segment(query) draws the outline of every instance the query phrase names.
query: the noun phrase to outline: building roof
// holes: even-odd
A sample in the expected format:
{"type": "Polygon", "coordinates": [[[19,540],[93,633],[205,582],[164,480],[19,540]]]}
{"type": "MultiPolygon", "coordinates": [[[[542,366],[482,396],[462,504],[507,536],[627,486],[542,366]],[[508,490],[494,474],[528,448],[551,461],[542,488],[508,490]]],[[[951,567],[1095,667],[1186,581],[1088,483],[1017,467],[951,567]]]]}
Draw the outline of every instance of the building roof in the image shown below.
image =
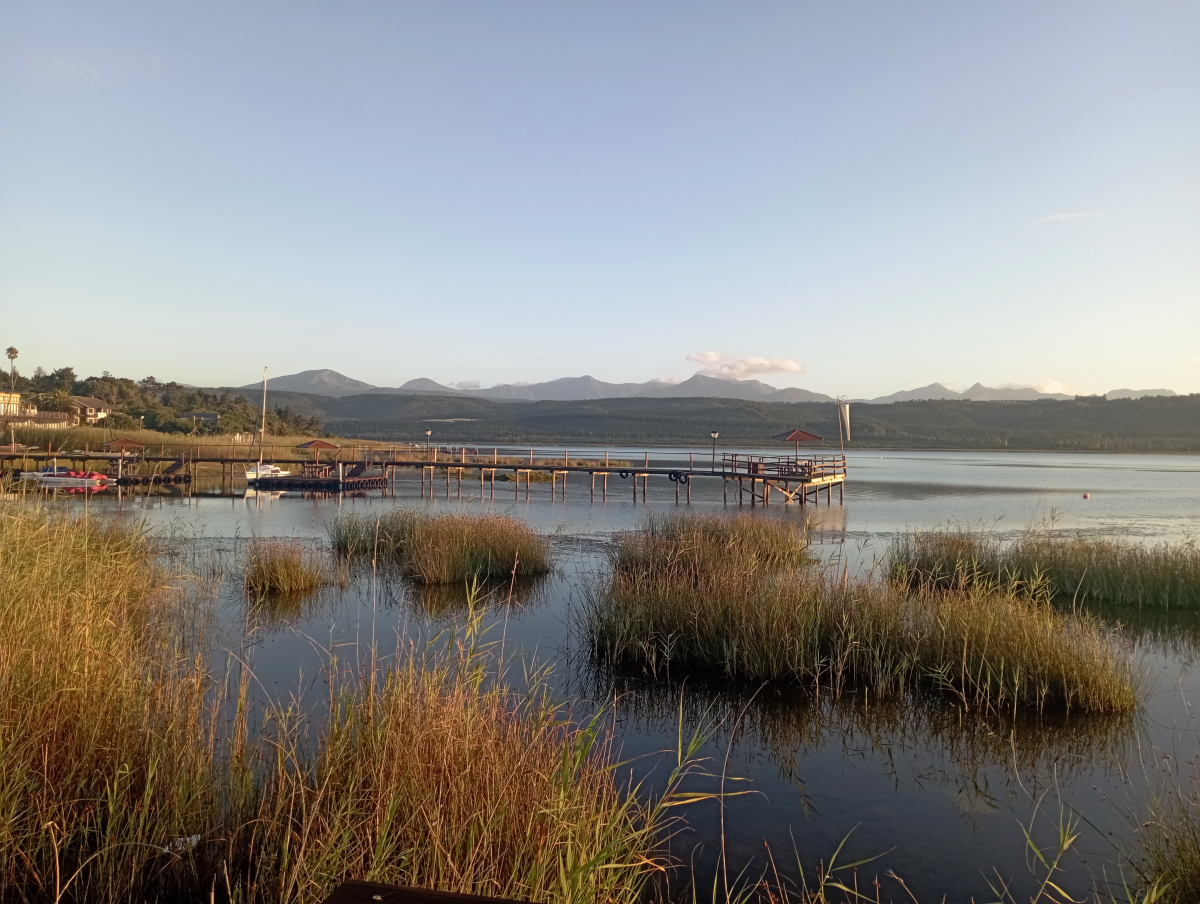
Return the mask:
{"type": "Polygon", "coordinates": [[[145,446],[129,439],[121,439],[111,440],[104,444],[105,448],[133,448],[140,449],[145,446]]]}
{"type": "Polygon", "coordinates": [[[806,442],[818,442],[823,441],[823,438],[805,431],[797,429],[793,431],[777,435],[771,438],[778,440],[795,443],[806,442]]]}
{"type": "Polygon", "coordinates": [[[100,409],[100,408],[111,409],[113,404],[101,399],[92,397],[85,397],[71,396],[71,401],[84,407],[100,409]]]}
{"type": "Polygon", "coordinates": [[[323,440],[318,439],[298,445],[296,448],[301,449],[306,449],[322,451],[327,450],[335,450],[340,449],[340,447],[323,440]]]}

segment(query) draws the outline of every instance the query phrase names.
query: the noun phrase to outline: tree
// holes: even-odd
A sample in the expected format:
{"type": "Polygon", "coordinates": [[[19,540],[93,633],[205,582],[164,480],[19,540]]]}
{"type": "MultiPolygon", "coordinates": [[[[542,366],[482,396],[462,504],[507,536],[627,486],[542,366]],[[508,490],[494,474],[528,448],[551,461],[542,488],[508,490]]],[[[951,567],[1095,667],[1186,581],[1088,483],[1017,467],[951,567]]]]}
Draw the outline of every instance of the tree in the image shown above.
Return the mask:
{"type": "Polygon", "coordinates": [[[10,362],[10,391],[15,392],[15,361],[19,355],[18,350],[15,346],[11,346],[6,349],[7,358],[10,362]]]}
{"type": "Polygon", "coordinates": [[[69,392],[63,389],[55,389],[39,394],[38,405],[43,411],[70,412],[75,409],[69,392]]]}

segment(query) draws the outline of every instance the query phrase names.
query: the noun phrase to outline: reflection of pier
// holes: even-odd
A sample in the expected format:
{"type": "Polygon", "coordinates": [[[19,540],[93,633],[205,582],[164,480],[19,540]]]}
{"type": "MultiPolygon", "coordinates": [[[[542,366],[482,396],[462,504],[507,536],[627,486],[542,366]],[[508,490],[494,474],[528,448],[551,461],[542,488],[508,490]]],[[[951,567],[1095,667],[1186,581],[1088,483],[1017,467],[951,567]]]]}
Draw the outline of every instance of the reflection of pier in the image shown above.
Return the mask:
{"type": "MultiPolygon", "coordinates": [[[[844,454],[771,456],[736,453],[713,457],[709,467],[697,463],[693,452],[683,464],[677,456],[664,455],[665,461],[653,464],[650,452],[632,455],[633,460],[611,461],[608,453],[594,458],[573,457],[567,451],[538,460],[532,448],[527,455],[500,457],[498,449],[484,451],[462,447],[451,450],[417,449],[420,460],[401,460],[399,449],[358,450],[361,457],[321,461],[297,457],[273,457],[269,463],[284,466],[299,466],[298,473],[252,479],[246,485],[264,491],[302,491],[324,493],[379,490],[394,496],[398,476],[406,472],[418,472],[422,495],[434,493],[434,484],[444,482],[447,496],[453,484],[461,497],[463,483],[478,476],[480,494],[495,498],[497,479],[511,481],[516,498],[529,498],[532,483],[548,482],[552,498],[566,499],[568,483],[586,475],[589,481],[589,498],[607,500],[610,477],[632,480],[633,500],[647,501],[651,478],[666,478],[674,490],[675,502],[691,501],[691,482],[697,478],[722,479],[722,500],[728,504],[818,503],[822,488],[829,505],[835,485],[842,503],[847,470],[844,454]]],[[[221,485],[233,489],[234,475],[247,464],[244,458],[206,454],[200,446],[174,454],[142,454],[131,456],[80,450],[37,453],[0,454],[0,467],[12,472],[38,462],[69,461],[82,470],[88,462],[104,461],[120,486],[193,483],[201,466],[219,467],[221,485]]]]}

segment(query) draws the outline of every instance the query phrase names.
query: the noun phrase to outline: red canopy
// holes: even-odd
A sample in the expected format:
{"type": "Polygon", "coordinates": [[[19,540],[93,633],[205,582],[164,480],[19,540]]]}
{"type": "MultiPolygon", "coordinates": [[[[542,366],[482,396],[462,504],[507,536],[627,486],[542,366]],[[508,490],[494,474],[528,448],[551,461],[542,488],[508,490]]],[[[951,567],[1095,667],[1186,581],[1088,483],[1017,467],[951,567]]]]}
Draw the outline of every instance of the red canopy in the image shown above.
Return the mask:
{"type": "Polygon", "coordinates": [[[113,440],[104,444],[105,448],[132,449],[143,449],[144,445],[129,439],[122,438],[113,440]]]}
{"type": "Polygon", "coordinates": [[[773,439],[794,443],[807,442],[822,442],[823,438],[802,430],[797,429],[791,432],[780,434],[773,437],[773,439]]]}

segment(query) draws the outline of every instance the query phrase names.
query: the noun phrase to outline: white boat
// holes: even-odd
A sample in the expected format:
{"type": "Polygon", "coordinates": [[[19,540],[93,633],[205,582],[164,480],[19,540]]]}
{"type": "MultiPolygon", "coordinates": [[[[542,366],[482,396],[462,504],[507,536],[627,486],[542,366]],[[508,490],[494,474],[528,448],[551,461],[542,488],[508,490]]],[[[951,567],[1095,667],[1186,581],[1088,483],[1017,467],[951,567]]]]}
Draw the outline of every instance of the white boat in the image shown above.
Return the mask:
{"type": "Polygon", "coordinates": [[[259,459],[257,464],[248,464],[245,473],[247,483],[253,483],[261,479],[290,476],[291,472],[281,469],[273,464],[264,464],[263,459],[263,452],[265,448],[266,432],[267,371],[264,367],[261,419],[258,426],[257,432],[259,439],[259,459]]]}
{"type": "Polygon", "coordinates": [[[260,463],[249,465],[246,469],[246,479],[248,482],[257,480],[261,478],[279,477],[290,476],[291,472],[280,468],[273,464],[267,464],[260,463]]]}
{"type": "Polygon", "coordinates": [[[85,488],[106,487],[111,483],[115,483],[115,478],[104,476],[97,477],[73,476],[43,472],[22,471],[19,475],[20,479],[36,481],[39,487],[50,487],[85,488]]]}

